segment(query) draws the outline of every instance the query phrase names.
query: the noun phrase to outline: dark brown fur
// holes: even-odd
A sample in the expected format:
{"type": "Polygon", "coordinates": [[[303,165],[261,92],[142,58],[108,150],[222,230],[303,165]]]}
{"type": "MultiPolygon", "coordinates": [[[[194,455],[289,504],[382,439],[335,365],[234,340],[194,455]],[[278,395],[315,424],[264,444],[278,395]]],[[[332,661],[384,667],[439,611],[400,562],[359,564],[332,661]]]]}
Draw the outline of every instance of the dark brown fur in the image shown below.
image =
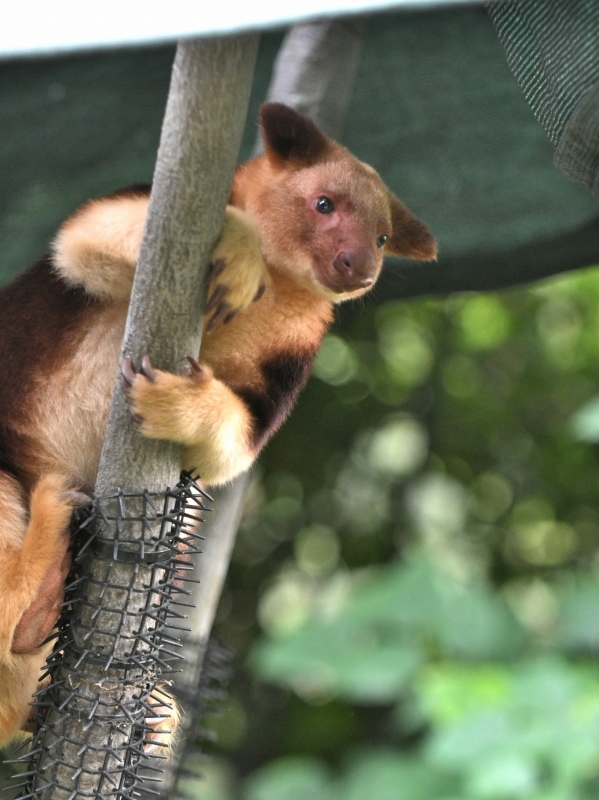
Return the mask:
{"type": "Polygon", "coordinates": [[[283,423],[291,411],[299,394],[307,382],[315,355],[314,350],[303,352],[281,352],[260,364],[260,371],[264,379],[262,391],[253,391],[246,387],[232,387],[236,393],[248,406],[252,420],[251,446],[257,453],[261,450],[271,436],[283,423]]]}
{"type": "Polygon", "coordinates": [[[99,302],[80,289],[68,287],[53,271],[50,256],[39,260],[7,287],[0,290],[0,406],[0,468],[16,476],[28,490],[39,477],[39,465],[36,454],[37,442],[28,433],[30,420],[34,410],[32,402],[40,386],[76,349],[82,332],[88,324],[99,302]]]}

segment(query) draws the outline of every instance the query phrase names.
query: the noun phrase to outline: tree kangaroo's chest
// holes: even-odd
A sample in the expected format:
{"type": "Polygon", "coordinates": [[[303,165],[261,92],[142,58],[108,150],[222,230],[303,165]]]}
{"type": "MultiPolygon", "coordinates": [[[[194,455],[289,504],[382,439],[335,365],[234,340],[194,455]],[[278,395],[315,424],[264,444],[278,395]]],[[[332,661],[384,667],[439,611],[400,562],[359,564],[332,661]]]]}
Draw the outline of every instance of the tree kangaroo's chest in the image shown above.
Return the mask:
{"type": "Polygon", "coordinates": [[[57,468],[90,484],[94,483],[116,376],[127,311],[126,304],[106,308],[94,315],[89,327],[81,337],[78,347],[64,363],[47,378],[43,385],[38,386],[34,428],[40,448],[40,458],[47,468],[57,468]]]}
{"type": "MultiPolygon", "coordinates": [[[[272,291],[237,317],[228,325],[221,325],[203,337],[200,360],[212,368],[216,377],[231,388],[248,406],[255,420],[255,445],[272,432],[287,414],[297,394],[305,382],[326,323],[323,319],[304,315],[272,291]]],[[[106,424],[116,377],[127,312],[126,303],[108,306],[97,312],[70,358],[37,387],[33,432],[39,446],[40,469],[60,469],[93,485],[102,448],[106,424]]]]}

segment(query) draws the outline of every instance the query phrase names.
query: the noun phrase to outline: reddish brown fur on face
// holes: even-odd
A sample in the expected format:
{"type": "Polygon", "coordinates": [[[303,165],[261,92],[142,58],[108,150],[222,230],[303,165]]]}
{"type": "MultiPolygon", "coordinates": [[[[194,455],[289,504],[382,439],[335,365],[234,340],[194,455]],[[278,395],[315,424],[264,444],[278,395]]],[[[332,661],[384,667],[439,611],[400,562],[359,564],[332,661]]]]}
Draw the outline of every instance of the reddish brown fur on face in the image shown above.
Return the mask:
{"type": "Polygon", "coordinates": [[[289,268],[306,287],[310,285],[334,302],[358,296],[374,284],[382,266],[384,247],[379,244],[383,236],[387,241],[387,251],[413,258],[433,258],[436,254],[436,244],[430,233],[387,188],[373,169],[359,161],[344,148],[326,137],[308,120],[279,104],[265,104],[261,114],[266,153],[237,169],[230,202],[241,207],[255,218],[261,230],[265,257],[276,268],[289,268]],[[331,212],[319,213],[319,203],[323,198],[331,204],[331,212]],[[281,225],[283,208],[287,212],[281,225]]]}

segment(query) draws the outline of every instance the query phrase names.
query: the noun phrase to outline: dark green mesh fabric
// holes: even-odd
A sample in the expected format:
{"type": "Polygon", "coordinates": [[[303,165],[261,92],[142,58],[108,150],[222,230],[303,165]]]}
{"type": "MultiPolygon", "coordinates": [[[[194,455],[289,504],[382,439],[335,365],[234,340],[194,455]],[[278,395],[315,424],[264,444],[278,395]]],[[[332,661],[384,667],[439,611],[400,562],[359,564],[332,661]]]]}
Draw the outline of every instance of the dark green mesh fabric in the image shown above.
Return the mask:
{"type": "MultiPolygon", "coordinates": [[[[599,221],[596,201],[583,187],[567,180],[552,164],[553,148],[506,63],[505,54],[484,6],[468,5],[426,11],[377,14],[366,19],[363,47],[341,141],[360,158],[376,167],[389,185],[418,216],[427,222],[440,243],[440,261],[427,263],[403,261],[390,265],[388,285],[379,284],[374,298],[503,286],[599,262],[599,221]]],[[[151,180],[174,48],[170,46],[109,51],[41,59],[18,59],[0,64],[0,285],[45,251],[58,225],[80,202],[126,185],[151,180]]],[[[266,91],[283,30],[263,34],[241,158],[249,157],[256,137],[256,113],[266,91]]]]}
{"type": "Polygon", "coordinates": [[[510,0],[489,5],[489,12],[505,49],[509,66],[520,84],[533,111],[544,127],[555,148],[554,163],[570,178],[586,186],[595,196],[599,196],[599,5],[595,0],[510,0]]]}

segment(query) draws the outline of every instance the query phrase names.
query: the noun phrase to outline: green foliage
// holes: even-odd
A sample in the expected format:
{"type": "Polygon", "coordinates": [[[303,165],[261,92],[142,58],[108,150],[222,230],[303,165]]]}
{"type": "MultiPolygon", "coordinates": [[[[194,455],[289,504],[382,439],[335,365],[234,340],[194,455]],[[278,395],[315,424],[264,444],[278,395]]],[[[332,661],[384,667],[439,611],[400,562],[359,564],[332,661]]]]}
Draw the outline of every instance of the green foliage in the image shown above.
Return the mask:
{"type": "Polygon", "coordinates": [[[596,665],[573,665],[560,658],[547,657],[527,660],[517,664],[469,669],[458,663],[443,664],[424,674],[419,690],[422,702],[430,714],[432,733],[425,745],[426,759],[436,766],[462,775],[464,791],[468,797],[528,797],[543,792],[562,792],[571,797],[576,796],[578,783],[596,775],[599,728],[599,670],[596,665]]]}
{"type": "Polygon", "coordinates": [[[400,562],[383,569],[359,583],[350,593],[343,608],[332,618],[316,619],[290,636],[262,641],[253,653],[252,664],[263,678],[288,684],[305,697],[312,699],[329,695],[341,696],[351,702],[386,703],[397,699],[428,658],[439,653],[476,659],[511,656],[523,642],[523,632],[505,602],[481,581],[472,581],[466,586],[450,580],[422,559],[415,559],[405,564],[400,562]]]}
{"type": "Polygon", "coordinates": [[[378,800],[427,800],[432,797],[439,799],[457,800],[455,779],[446,772],[436,769],[416,758],[403,756],[391,750],[381,749],[352,752],[347,759],[347,767],[342,776],[333,776],[323,763],[311,758],[283,758],[273,762],[255,773],[246,784],[243,794],[244,800],[370,800],[374,797],[378,800]]]}
{"type": "Polygon", "coordinates": [[[239,800],[306,797],[321,800],[590,800],[599,792],[599,523],[597,451],[571,419],[599,390],[599,274],[590,269],[527,289],[343,310],[317,361],[313,378],[288,425],[263,454],[261,475],[252,488],[220,613],[219,635],[248,655],[247,690],[236,690],[247,715],[245,741],[236,748],[242,778],[227,796],[239,800]]]}
{"type": "Polygon", "coordinates": [[[253,776],[248,782],[245,788],[244,797],[248,800],[323,800],[329,795],[330,777],[324,764],[316,759],[304,758],[288,758],[276,760],[253,776]]]}
{"type": "Polygon", "coordinates": [[[599,397],[595,396],[573,415],[572,422],[572,429],[575,436],[582,441],[595,442],[599,441],[599,397]]]}
{"type": "MultiPolygon", "coordinates": [[[[582,784],[596,776],[599,733],[599,670],[596,665],[572,665],[560,658],[527,659],[517,664],[487,664],[467,665],[456,661],[440,662],[422,669],[413,686],[428,733],[410,760],[414,765],[410,779],[391,778],[403,774],[405,758],[396,753],[386,756],[386,770],[373,770],[373,777],[366,782],[361,772],[351,768],[342,779],[349,797],[366,797],[365,785],[378,797],[444,797],[436,783],[453,785],[464,798],[542,797],[553,796],[576,797],[582,784]],[[420,790],[412,789],[412,782],[422,783],[423,775],[432,779],[420,790]]],[[[401,707],[396,716],[401,726],[403,713],[401,707]]]]}

